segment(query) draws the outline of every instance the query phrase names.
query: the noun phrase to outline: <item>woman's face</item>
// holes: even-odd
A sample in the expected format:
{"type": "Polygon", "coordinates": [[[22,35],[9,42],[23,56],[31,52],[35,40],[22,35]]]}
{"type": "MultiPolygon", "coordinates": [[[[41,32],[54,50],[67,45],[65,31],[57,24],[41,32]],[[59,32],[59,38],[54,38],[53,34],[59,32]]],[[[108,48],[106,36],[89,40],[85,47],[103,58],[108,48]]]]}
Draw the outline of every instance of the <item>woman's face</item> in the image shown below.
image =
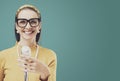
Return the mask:
{"type": "Polygon", "coordinates": [[[32,10],[28,9],[24,9],[20,11],[17,18],[18,19],[16,25],[17,33],[21,34],[20,35],[20,40],[24,39],[27,40],[35,40],[36,38],[37,32],[38,34],[41,27],[41,23],[38,22],[40,21],[36,18],[39,18],[36,12],[32,10]]]}

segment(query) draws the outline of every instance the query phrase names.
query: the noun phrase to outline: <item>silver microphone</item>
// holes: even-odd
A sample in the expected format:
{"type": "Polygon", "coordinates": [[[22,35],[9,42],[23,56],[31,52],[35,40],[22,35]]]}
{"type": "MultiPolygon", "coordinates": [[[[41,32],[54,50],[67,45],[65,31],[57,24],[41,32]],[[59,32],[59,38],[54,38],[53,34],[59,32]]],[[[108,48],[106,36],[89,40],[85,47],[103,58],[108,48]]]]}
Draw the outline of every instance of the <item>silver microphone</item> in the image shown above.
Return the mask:
{"type": "MultiPolygon", "coordinates": [[[[30,58],[31,54],[31,50],[29,46],[23,46],[22,45],[21,54],[25,56],[29,56],[30,58]]],[[[28,81],[28,73],[26,69],[24,72],[24,81],[28,81]]]]}
{"type": "Polygon", "coordinates": [[[21,51],[22,55],[27,56],[31,56],[31,50],[29,46],[22,46],[22,47],[21,51]]]}

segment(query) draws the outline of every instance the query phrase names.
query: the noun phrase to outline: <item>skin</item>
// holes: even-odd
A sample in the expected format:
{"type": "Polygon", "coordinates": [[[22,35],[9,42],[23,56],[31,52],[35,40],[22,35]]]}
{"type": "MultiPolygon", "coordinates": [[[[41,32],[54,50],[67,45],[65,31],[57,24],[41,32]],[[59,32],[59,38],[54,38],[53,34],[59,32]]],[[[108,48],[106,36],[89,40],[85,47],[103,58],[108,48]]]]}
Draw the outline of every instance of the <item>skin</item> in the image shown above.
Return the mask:
{"type": "MultiPolygon", "coordinates": [[[[30,72],[39,73],[41,74],[40,79],[40,80],[44,80],[43,81],[47,79],[50,74],[49,68],[43,63],[41,62],[37,59],[30,57],[25,56],[21,56],[18,60],[20,66],[24,71],[26,70],[30,72]]],[[[20,38],[19,45],[24,46],[22,45],[26,45],[30,47],[32,46],[36,46],[37,44],[35,40],[36,38],[37,33],[39,33],[39,31],[41,28],[41,22],[39,26],[35,27],[31,27],[29,24],[29,22],[25,28],[21,28],[17,26],[19,25],[16,24],[16,28],[18,33],[20,34],[20,38]]],[[[38,17],[37,13],[29,9],[24,9],[23,11],[22,9],[18,15],[18,18],[26,18],[24,19],[38,18],[38,17]]]]}

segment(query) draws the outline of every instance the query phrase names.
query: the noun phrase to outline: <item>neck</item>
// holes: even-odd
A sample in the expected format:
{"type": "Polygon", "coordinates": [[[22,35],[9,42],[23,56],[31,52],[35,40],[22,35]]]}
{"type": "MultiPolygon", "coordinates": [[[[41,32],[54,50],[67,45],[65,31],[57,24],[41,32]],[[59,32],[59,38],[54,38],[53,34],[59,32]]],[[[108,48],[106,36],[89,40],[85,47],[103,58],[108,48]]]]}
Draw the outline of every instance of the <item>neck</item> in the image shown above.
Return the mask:
{"type": "MultiPolygon", "coordinates": [[[[25,41],[22,40],[17,43],[21,46],[25,46],[26,45],[30,47],[36,46],[37,50],[36,48],[35,58],[37,58],[39,50],[39,45],[38,47],[36,41],[27,41],[23,40],[25,41]]],[[[17,51],[19,57],[21,53],[18,45],[17,46],[17,51]]]]}
{"type": "Polygon", "coordinates": [[[37,44],[35,40],[20,40],[19,43],[19,45],[24,46],[25,46],[25,45],[30,47],[35,46],[37,46],[37,44]]]}

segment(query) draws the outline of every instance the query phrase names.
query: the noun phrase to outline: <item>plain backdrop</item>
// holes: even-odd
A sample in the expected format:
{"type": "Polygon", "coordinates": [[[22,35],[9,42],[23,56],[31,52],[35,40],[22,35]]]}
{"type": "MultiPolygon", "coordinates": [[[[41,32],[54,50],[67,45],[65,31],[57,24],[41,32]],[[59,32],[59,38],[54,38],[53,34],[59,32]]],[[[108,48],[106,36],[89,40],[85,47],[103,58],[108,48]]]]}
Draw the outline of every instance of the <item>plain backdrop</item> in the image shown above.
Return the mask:
{"type": "Polygon", "coordinates": [[[49,48],[55,51],[57,55],[58,62],[57,67],[57,81],[120,81],[120,48],[120,0],[1,0],[0,3],[0,50],[3,50],[11,47],[15,45],[16,39],[15,41],[14,28],[14,21],[16,10],[21,6],[25,4],[31,4],[37,7],[40,11],[42,15],[42,32],[40,42],[38,43],[44,47],[49,48]]]}

